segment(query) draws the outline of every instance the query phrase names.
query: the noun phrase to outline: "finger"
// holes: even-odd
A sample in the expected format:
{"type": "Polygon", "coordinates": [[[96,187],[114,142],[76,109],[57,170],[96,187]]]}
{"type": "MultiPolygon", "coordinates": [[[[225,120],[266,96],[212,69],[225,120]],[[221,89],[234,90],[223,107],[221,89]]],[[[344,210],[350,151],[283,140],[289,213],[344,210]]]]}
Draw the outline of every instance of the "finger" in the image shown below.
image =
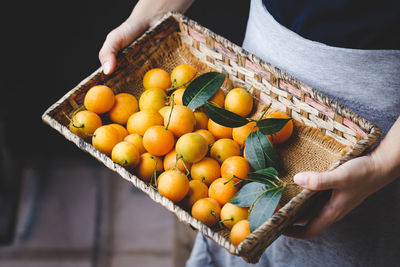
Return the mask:
{"type": "Polygon", "coordinates": [[[300,225],[304,226],[313,218],[318,215],[329,200],[331,198],[332,192],[333,191],[330,190],[326,191],[320,192],[313,202],[309,204],[307,209],[302,213],[301,217],[295,221],[293,225],[300,225]]]}
{"type": "Polygon", "coordinates": [[[337,209],[329,203],[327,203],[317,217],[315,217],[308,222],[305,226],[295,225],[287,229],[284,234],[287,236],[299,239],[310,239],[316,236],[322,232],[327,228],[333,223],[337,221],[338,215],[337,209]]]}
{"type": "Polygon", "coordinates": [[[104,74],[109,74],[113,72],[116,66],[116,56],[119,51],[123,48],[130,44],[141,32],[141,27],[129,25],[131,24],[127,22],[125,22],[108,34],[104,43],[99,53],[99,58],[102,65],[104,74]]]}
{"type": "Polygon", "coordinates": [[[305,188],[312,190],[325,190],[337,188],[339,185],[340,179],[344,178],[342,174],[336,170],[320,173],[316,172],[305,172],[299,173],[294,176],[294,182],[299,185],[305,188]]]}

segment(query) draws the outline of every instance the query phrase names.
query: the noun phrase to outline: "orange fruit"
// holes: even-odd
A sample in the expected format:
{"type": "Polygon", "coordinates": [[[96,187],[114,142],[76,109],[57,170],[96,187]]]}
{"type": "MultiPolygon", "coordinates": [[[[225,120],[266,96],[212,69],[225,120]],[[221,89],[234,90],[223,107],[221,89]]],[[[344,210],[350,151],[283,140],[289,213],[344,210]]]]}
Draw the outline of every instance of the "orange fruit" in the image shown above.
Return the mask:
{"type": "Polygon", "coordinates": [[[224,225],[230,229],[238,222],[242,220],[248,219],[249,214],[248,209],[248,208],[236,206],[228,202],[222,207],[221,212],[221,220],[224,225]]]}
{"type": "Polygon", "coordinates": [[[116,95],[115,94],[115,99],[114,104],[112,108],[109,112],[109,114],[110,120],[116,123],[122,124],[124,125],[132,114],[138,111],[138,103],[137,99],[133,95],[126,93],[121,93],[116,95]]]}
{"type": "Polygon", "coordinates": [[[165,91],[171,87],[171,83],[169,74],[164,70],[159,68],[154,68],[146,72],[143,78],[143,85],[146,90],[150,89],[151,88],[157,88],[161,89],[165,91]]]}
{"type": "Polygon", "coordinates": [[[175,105],[173,108],[171,107],[167,110],[164,116],[164,126],[168,125],[168,129],[177,137],[179,137],[185,134],[193,131],[196,121],[195,117],[193,113],[190,109],[185,106],[181,105],[175,105]],[[170,113],[172,108],[172,114],[170,113]]]}
{"type": "Polygon", "coordinates": [[[144,110],[133,114],[129,118],[127,122],[127,129],[129,133],[137,133],[142,136],[143,136],[146,130],[152,126],[157,125],[162,125],[163,123],[163,118],[159,112],[158,111],[150,110],[144,110]]]}
{"type": "Polygon", "coordinates": [[[208,149],[205,139],[200,135],[196,133],[187,133],[179,138],[176,143],[176,151],[179,156],[186,162],[193,163],[197,162],[204,158],[207,153],[208,149]]]}
{"type": "Polygon", "coordinates": [[[157,156],[161,156],[165,155],[172,150],[175,142],[175,139],[171,131],[165,129],[164,126],[156,125],[147,129],[143,137],[143,144],[146,150],[150,153],[157,156]]]}
{"type": "Polygon", "coordinates": [[[187,64],[182,64],[177,66],[172,70],[171,75],[171,82],[173,87],[179,87],[177,86],[185,87],[194,79],[196,78],[198,74],[195,68],[187,64]]]}
{"type": "Polygon", "coordinates": [[[155,169],[158,173],[159,172],[163,171],[163,163],[161,158],[150,154],[146,152],[141,155],[140,156],[140,160],[138,165],[135,170],[138,177],[144,181],[149,182],[153,176],[155,169]]]}
{"type": "Polygon", "coordinates": [[[134,145],[133,144],[126,141],[122,141],[122,142],[117,143],[112,150],[111,157],[114,162],[126,168],[127,169],[132,169],[138,165],[140,157],[138,148],[134,145]]]}
{"type": "Polygon", "coordinates": [[[98,114],[102,114],[109,111],[113,107],[115,99],[115,97],[113,91],[108,87],[104,85],[98,85],[90,88],[86,94],[84,98],[84,106],[85,106],[87,110],[92,111],[98,114]]]}
{"type": "Polygon", "coordinates": [[[235,141],[241,146],[243,146],[245,142],[245,141],[250,134],[252,130],[256,130],[257,128],[256,126],[255,128],[256,122],[252,121],[245,125],[240,127],[234,128],[233,128],[232,132],[232,136],[235,141]]]}
{"type": "MultiPolygon", "coordinates": [[[[243,157],[239,156],[232,156],[224,160],[221,166],[221,176],[225,178],[231,178],[234,176],[244,179],[247,179],[248,174],[250,171],[250,165],[247,160],[243,157]]],[[[236,182],[240,180],[235,178],[234,178],[235,183],[236,182]]]]}
{"type": "Polygon", "coordinates": [[[117,129],[109,125],[105,125],[98,128],[96,130],[93,135],[92,140],[92,144],[96,149],[105,154],[109,156],[111,153],[114,146],[121,141],[122,141],[120,134],[117,129]]]}
{"type": "Polygon", "coordinates": [[[172,96],[174,96],[174,104],[179,105],[183,105],[182,99],[185,89],[186,88],[180,88],[176,89],[171,95],[170,100],[170,105],[172,105],[172,96]]]}
{"type": "Polygon", "coordinates": [[[142,154],[146,152],[146,151],[143,145],[143,137],[140,135],[136,133],[132,133],[134,134],[130,134],[125,137],[124,140],[125,141],[129,142],[136,146],[138,148],[139,154],[142,154]]]}
{"type": "Polygon", "coordinates": [[[206,225],[210,227],[218,223],[220,216],[221,209],[218,203],[218,202],[211,198],[202,198],[195,202],[192,207],[191,213],[194,218],[200,221],[206,225]]]}
{"type": "Polygon", "coordinates": [[[210,154],[212,158],[216,159],[218,162],[222,164],[224,160],[232,156],[239,156],[240,154],[240,148],[238,144],[233,140],[231,139],[224,138],[216,141],[212,146],[210,150],[210,154]]]}
{"type": "Polygon", "coordinates": [[[129,134],[126,128],[119,124],[113,123],[115,124],[110,124],[108,125],[114,128],[118,131],[120,139],[121,140],[122,140],[129,134]]]}
{"type": "Polygon", "coordinates": [[[185,197],[189,190],[189,181],[186,175],[184,175],[181,171],[172,169],[164,172],[160,175],[157,181],[157,185],[158,191],[161,195],[176,203],[180,201],[185,197]]]}
{"type": "Polygon", "coordinates": [[[172,149],[166,156],[165,154],[164,163],[164,168],[165,170],[169,170],[173,168],[175,165],[176,162],[176,168],[186,175],[187,171],[186,169],[187,167],[190,171],[190,169],[192,165],[191,163],[184,163],[182,159],[178,159],[177,164],[176,161],[176,156],[177,154],[175,149],[172,149]],[[185,167],[186,164],[186,168],[185,167]]]}
{"type": "Polygon", "coordinates": [[[246,116],[252,111],[253,105],[253,99],[251,94],[246,90],[242,88],[235,88],[228,92],[228,93],[225,98],[225,104],[224,102],[225,109],[245,117],[246,116]]]}
{"type": "Polygon", "coordinates": [[[139,99],[139,106],[140,110],[144,110],[151,109],[155,111],[159,110],[166,105],[168,98],[166,93],[164,90],[157,88],[150,88],[142,93],[139,99]]]}
{"type": "Polygon", "coordinates": [[[197,180],[203,181],[206,185],[210,185],[215,179],[221,177],[221,171],[219,163],[215,160],[211,158],[205,157],[200,161],[196,163],[193,164],[191,168],[191,175],[192,179],[197,180]]]}
{"type": "Polygon", "coordinates": [[[89,139],[90,135],[94,133],[96,129],[103,125],[100,117],[95,113],[91,111],[83,110],[85,111],[80,111],[75,114],[72,119],[72,120],[69,125],[69,128],[71,132],[84,139],[89,139]]]}
{"type": "MultiPolygon", "coordinates": [[[[272,135],[268,135],[268,139],[272,140],[272,143],[277,144],[282,143],[288,140],[291,136],[293,132],[293,121],[291,120],[286,123],[286,125],[277,133],[272,135]]],[[[286,119],[291,117],[287,115],[287,114],[283,112],[277,111],[278,112],[274,112],[267,115],[266,118],[282,118],[286,119]]]]}
{"type": "Polygon", "coordinates": [[[219,178],[215,180],[214,180],[209,187],[209,197],[214,199],[222,206],[226,204],[238,191],[238,187],[234,185],[236,184],[235,183],[232,179],[224,178],[219,178]]]}
{"type": "Polygon", "coordinates": [[[232,132],[233,128],[226,127],[219,124],[209,119],[208,122],[208,129],[213,135],[216,139],[227,138],[232,138],[232,132]]]}
{"type": "Polygon", "coordinates": [[[203,198],[207,198],[208,196],[208,187],[202,182],[198,180],[191,180],[189,183],[189,190],[183,201],[183,203],[186,207],[191,208],[196,201],[203,198]]]}
{"type": "Polygon", "coordinates": [[[232,227],[230,234],[230,240],[233,245],[238,246],[251,232],[250,233],[249,221],[247,220],[241,220],[232,227]]]}
{"type": "Polygon", "coordinates": [[[224,92],[220,89],[213,95],[214,96],[210,98],[209,102],[213,103],[222,108],[224,108],[225,97],[224,92]]]}
{"type": "Polygon", "coordinates": [[[196,130],[195,133],[197,133],[201,135],[206,141],[208,147],[210,147],[215,141],[215,139],[213,135],[207,130],[203,129],[198,129],[200,130],[196,130]]]}
{"type": "Polygon", "coordinates": [[[161,108],[157,111],[162,115],[162,116],[164,120],[166,112],[169,110],[170,106],[165,106],[161,108]]]}
{"type": "Polygon", "coordinates": [[[209,119],[206,113],[197,111],[198,112],[194,112],[194,115],[196,120],[195,129],[207,129],[208,127],[208,121],[209,119]]]}

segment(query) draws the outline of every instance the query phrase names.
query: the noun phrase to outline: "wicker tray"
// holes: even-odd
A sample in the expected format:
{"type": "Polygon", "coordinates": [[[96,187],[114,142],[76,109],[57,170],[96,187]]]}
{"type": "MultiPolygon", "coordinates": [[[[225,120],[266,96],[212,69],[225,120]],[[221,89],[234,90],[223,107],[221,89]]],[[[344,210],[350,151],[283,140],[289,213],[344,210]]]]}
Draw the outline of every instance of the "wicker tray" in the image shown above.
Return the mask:
{"type": "Polygon", "coordinates": [[[165,198],[134,175],[115,163],[108,157],[98,151],[91,145],[69,131],[68,126],[69,122],[62,113],[70,113],[83,102],[84,95],[93,85],[106,84],[117,93],[128,92],[138,97],[144,91],[141,81],[145,72],[154,67],[161,67],[169,71],[178,64],[187,63],[194,65],[201,72],[214,70],[226,73],[227,77],[222,90],[227,91],[236,86],[248,87],[253,86],[252,93],[259,109],[268,104],[272,104],[272,108],[285,111],[296,120],[295,134],[288,143],[277,148],[282,158],[285,171],[283,179],[290,182],[295,173],[307,170],[324,171],[335,167],[361,154],[379,138],[381,131],[366,120],[293,77],[272,66],[193,21],[177,13],[169,13],[156,25],[150,29],[120,53],[116,70],[112,75],[104,76],[101,67],[70,91],[44,113],[42,119],[69,140],[130,182],[168,210],[177,216],[179,220],[189,224],[235,255],[243,257],[247,262],[256,263],[267,247],[290,225],[299,217],[307,206],[314,201],[317,192],[298,188],[284,195],[281,202],[282,208],[237,247],[230,242],[226,231],[208,227],[192,217],[189,212],[165,198]]]}

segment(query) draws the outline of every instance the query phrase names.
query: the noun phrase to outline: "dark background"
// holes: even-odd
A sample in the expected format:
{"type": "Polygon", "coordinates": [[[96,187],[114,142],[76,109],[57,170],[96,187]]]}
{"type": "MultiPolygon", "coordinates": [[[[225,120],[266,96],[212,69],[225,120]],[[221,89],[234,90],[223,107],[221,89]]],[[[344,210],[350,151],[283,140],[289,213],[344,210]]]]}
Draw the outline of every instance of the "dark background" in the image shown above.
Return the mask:
{"type": "MultiPolygon", "coordinates": [[[[97,168],[103,166],[88,154],[80,150],[53,129],[42,122],[41,117],[45,110],[99,67],[98,53],[107,34],[127,18],[137,1],[117,1],[87,0],[53,1],[46,0],[42,1],[13,1],[2,5],[2,13],[0,17],[1,37],[0,47],[1,51],[0,71],[0,244],[10,244],[13,240],[18,219],[16,215],[20,202],[21,188],[26,188],[26,179],[20,179],[27,168],[45,173],[52,168],[52,164],[69,160],[83,161],[84,166],[97,168]]],[[[208,0],[197,0],[185,15],[241,46],[245,31],[250,1],[208,0]]],[[[45,188],[47,183],[51,183],[54,178],[42,174],[38,188],[45,188]]],[[[36,190],[34,186],[24,191],[33,194],[36,190]]]]}
{"type": "MultiPolygon", "coordinates": [[[[2,127],[6,134],[5,142],[8,149],[18,160],[29,164],[29,160],[62,157],[76,157],[87,158],[91,157],[80,150],[62,136],[41,121],[41,115],[47,108],[100,66],[98,58],[98,53],[108,32],[123,22],[129,15],[136,1],[76,1],[27,1],[23,3],[16,1],[2,11],[8,15],[2,17],[2,54],[0,87],[1,91],[0,119],[2,127]]],[[[249,1],[222,1],[200,0],[195,2],[185,15],[241,46],[248,16],[249,1]]]]}

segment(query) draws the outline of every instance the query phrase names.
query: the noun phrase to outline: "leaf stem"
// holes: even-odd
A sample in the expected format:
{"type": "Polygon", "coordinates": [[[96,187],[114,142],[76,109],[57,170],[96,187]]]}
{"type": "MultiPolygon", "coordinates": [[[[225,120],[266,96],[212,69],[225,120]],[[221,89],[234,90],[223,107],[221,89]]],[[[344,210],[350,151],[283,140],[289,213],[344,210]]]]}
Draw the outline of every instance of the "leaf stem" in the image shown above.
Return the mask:
{"type": "Polygon", "coordinates": [[[284,187],[282,186],[281,185],[276,187],[270,188],[264,191],[258,196],[257,197],[252,203],[249,209],[249,212],[251,212],[254,206],[256,201],[264,194],[270,191],[271,191],[282,188],[284,187]]]}

